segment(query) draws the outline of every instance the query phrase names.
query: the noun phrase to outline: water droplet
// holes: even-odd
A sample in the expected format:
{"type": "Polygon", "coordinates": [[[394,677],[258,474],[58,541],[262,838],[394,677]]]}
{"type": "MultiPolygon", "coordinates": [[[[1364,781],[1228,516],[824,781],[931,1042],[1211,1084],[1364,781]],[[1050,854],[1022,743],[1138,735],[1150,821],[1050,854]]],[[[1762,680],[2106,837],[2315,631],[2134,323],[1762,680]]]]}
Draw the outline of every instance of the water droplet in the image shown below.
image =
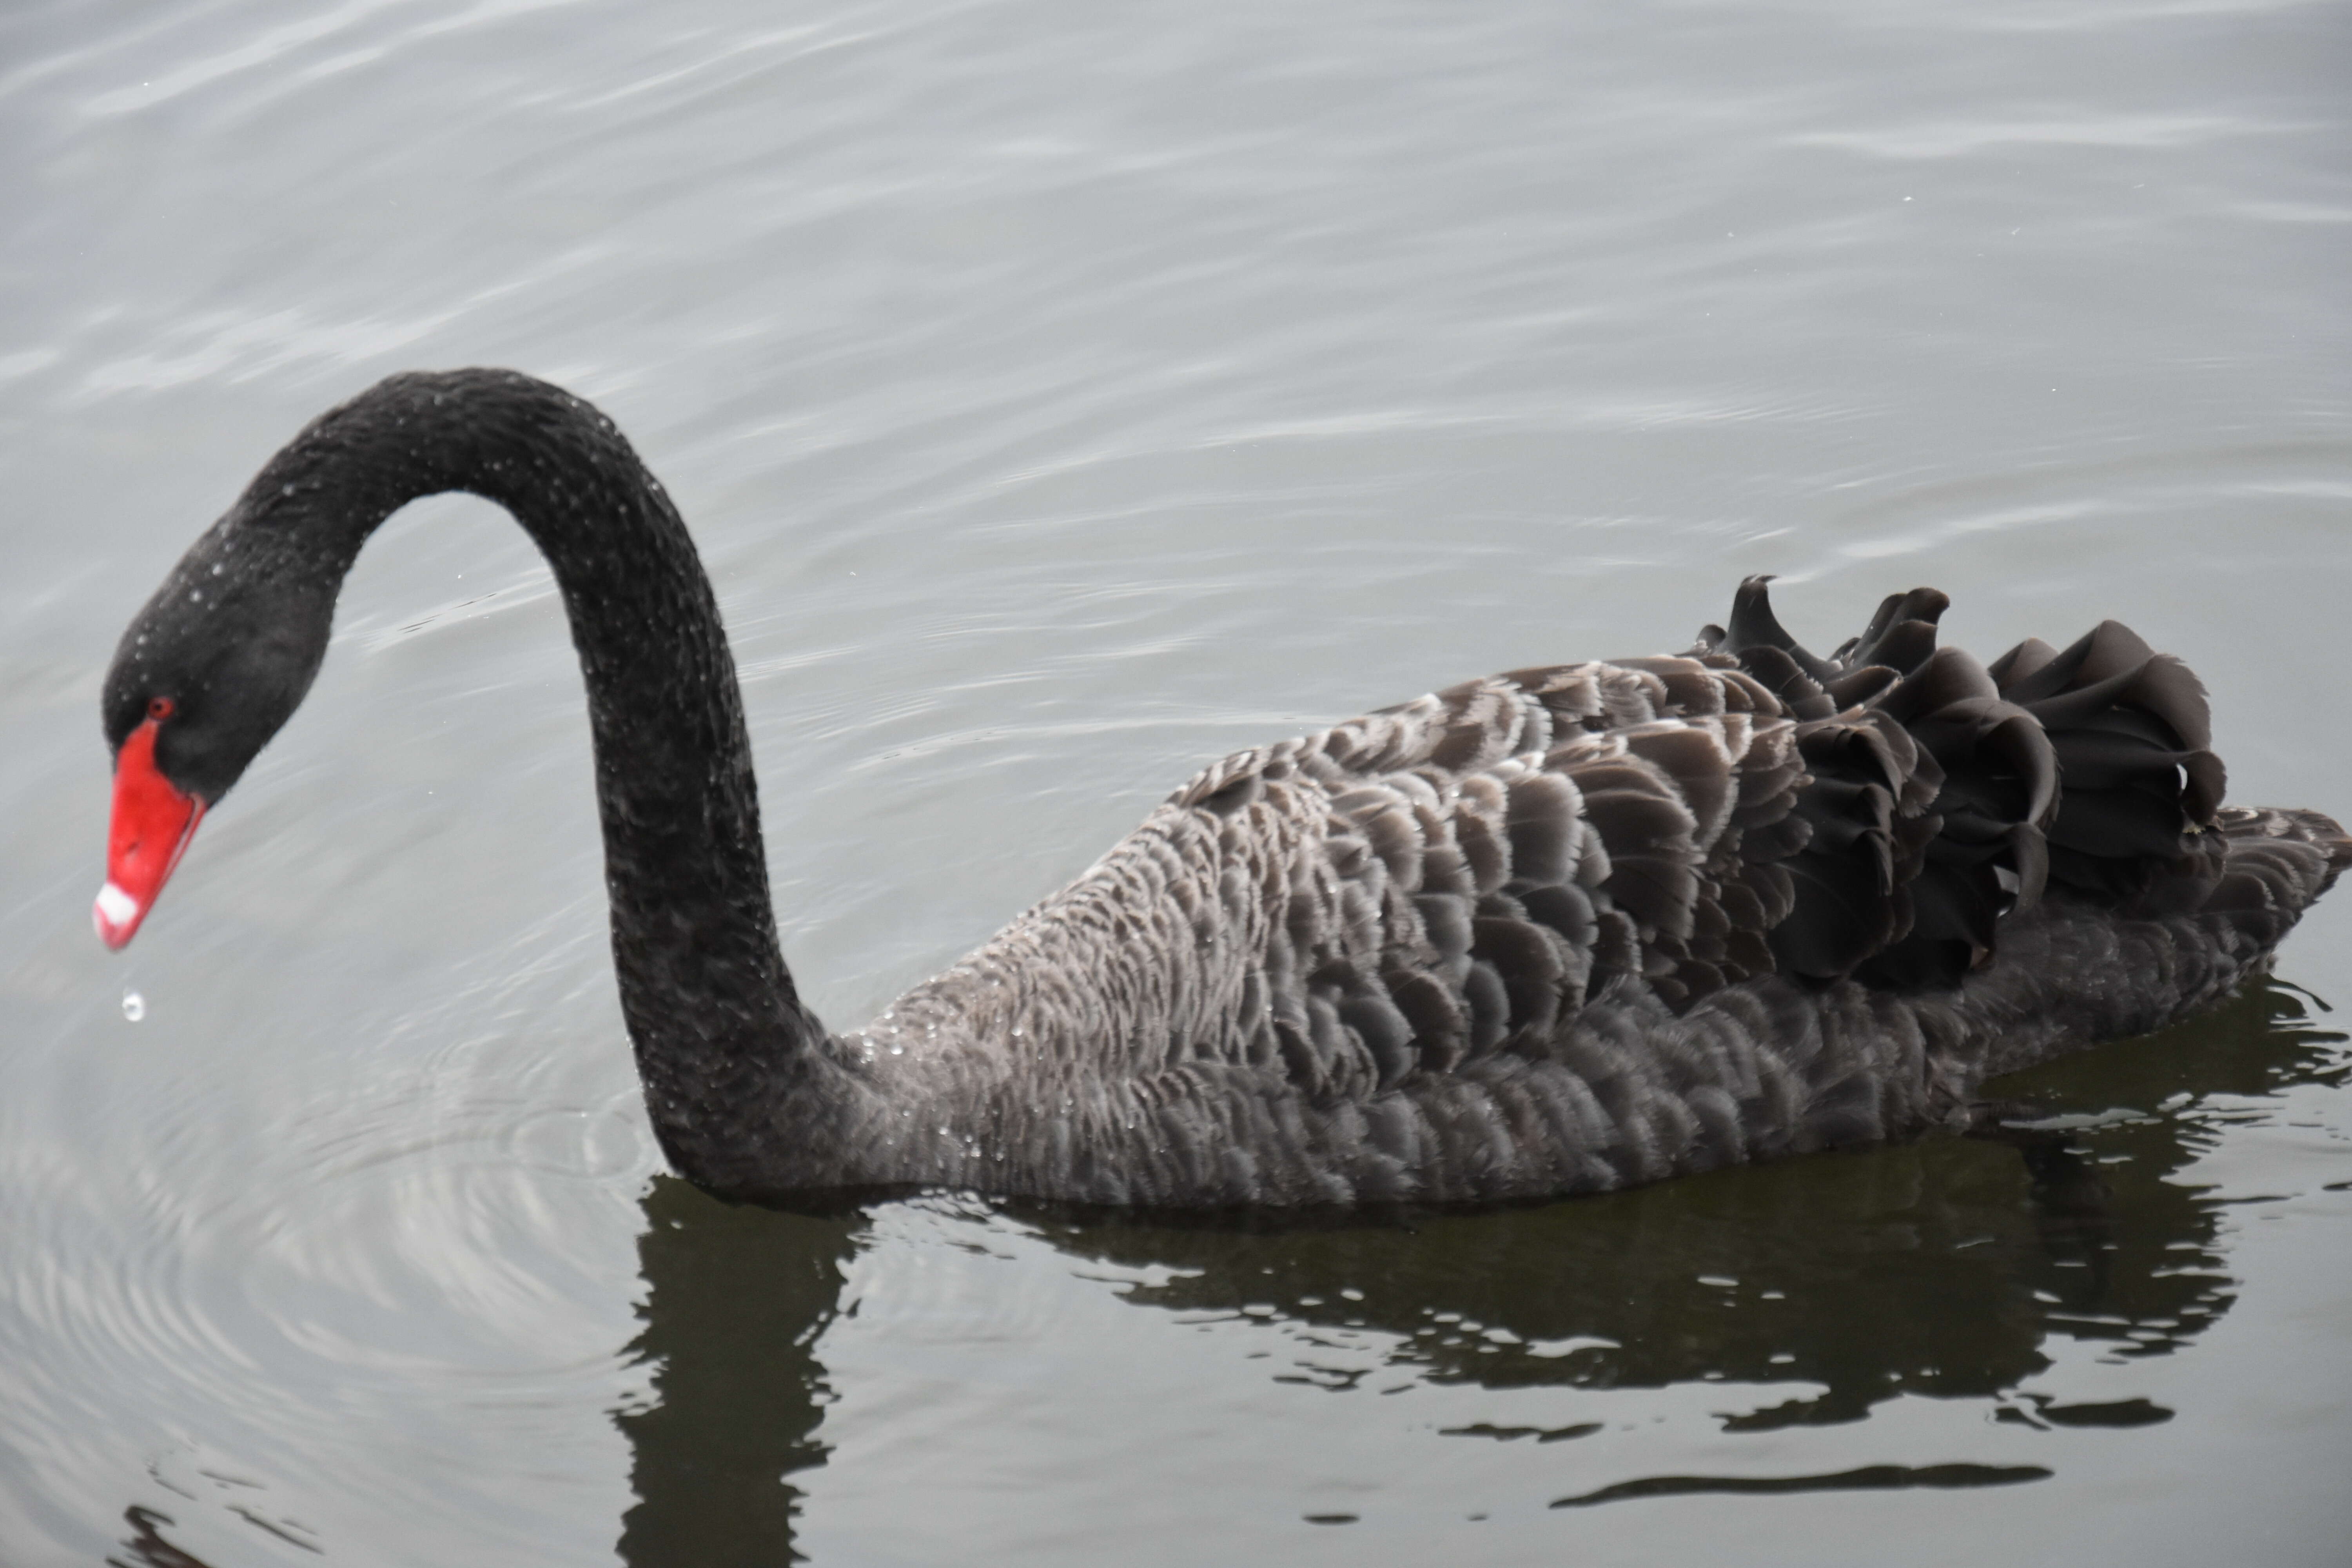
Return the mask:
{"type": "Polygon", "coordinates": [[[135,1023],[141,1021],[145,1016],[145,1004],[141,994],[134,990],[126,990],[121,1000],[121,1009],[126,1020],[135,1023]]]}

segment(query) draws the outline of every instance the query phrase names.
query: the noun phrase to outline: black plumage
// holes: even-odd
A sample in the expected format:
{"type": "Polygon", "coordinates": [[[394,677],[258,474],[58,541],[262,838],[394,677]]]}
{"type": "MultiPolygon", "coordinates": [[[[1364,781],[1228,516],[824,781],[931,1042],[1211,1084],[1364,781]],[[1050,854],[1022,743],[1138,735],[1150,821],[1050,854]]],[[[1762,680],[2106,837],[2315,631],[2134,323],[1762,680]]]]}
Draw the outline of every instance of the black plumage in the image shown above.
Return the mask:
{"type": "Polygon", "coordinates": [[[1685,654],[1529,668],[1461,685],[1211,764],[1078,879],[859,1031],[827,1033],[800,1003],[776,943],[740,698],[713,595],[677,514],[609,420],[559,389],[506,372],[397,375],[320,419],[272,460],[127,631],[105,689],[109,740],[118,747],[156,694],[190,694],[156,742],[157,764],[182,787],[217,800],[308,689],[340,582],[373,527],[415,495],[467,489],[507,505],[553,563],[588,683],[619,983],[656,1131],[680,1172],[721,1194],[778,1202],[929,1184],[1103,1204],[1207,1205],[1516,1199],[1604,1189],[1709,1167],[1916,1131],[1959,1114],[1983,1076],[2098,1039],[2150,1030],[2219,998],[2259,964],[2352,856],[2337,826],[2315,813],[2226,810],[2200,686],[2112,621],[2061,653],[2030,641],[1988,668],[1935,640],[1942,594],[1898,594],[1832,657],[1812,656],[1777,623],[1761,578],[1685,654]],[[180,590],[200,578],[222,590],[200,616],[180,590]]]}

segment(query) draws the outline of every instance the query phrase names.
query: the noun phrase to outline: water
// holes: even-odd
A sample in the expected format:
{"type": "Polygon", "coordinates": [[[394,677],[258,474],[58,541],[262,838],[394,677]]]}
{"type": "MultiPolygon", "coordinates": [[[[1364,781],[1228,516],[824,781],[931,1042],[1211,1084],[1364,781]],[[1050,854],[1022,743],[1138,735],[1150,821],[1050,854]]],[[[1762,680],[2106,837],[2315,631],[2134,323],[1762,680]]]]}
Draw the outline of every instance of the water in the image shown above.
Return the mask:
{"type": "Polygon", "coordinates": [[[1071,1220],[941,1196],[822,1220],[720,1208],[658,1173],[610,989],[581,697],[550,584],[518,530],[478,502],[427,502],[369,546],[310,702],[218,812],[127,956],[89,936],[107,801],[95,687],[117,631],[177,552],[301,421],[394,368],[508,363],[600,399],[676,493],[705,548],[744,668],[788,952],[824,1016],[855,1023],[1081,868],[1202,760],[1489,669],[1680,646],[1748,572],[1777,571],[1791,624],[1834,642],[1889,588],[1946,587],[1953,637],[1985,653],[2117,615],[2201,671],[2238,800],[2352,810],[2333,669],[2352,573],[2345,11],[2320,5],[1176,5],[397,3],[19,5],[0,21],[0,1563],[1417,1563],[2340,1562],[2351,1535],[2352,1057],[2319,1005],[2351,995],[2352,895],[2321,906],[2264,988],[2203,1022],[2001,1085],[2045,1125],[2024,1147],[1943,1140],[1522,1211],[1283,1235],[1071,1220]]]}

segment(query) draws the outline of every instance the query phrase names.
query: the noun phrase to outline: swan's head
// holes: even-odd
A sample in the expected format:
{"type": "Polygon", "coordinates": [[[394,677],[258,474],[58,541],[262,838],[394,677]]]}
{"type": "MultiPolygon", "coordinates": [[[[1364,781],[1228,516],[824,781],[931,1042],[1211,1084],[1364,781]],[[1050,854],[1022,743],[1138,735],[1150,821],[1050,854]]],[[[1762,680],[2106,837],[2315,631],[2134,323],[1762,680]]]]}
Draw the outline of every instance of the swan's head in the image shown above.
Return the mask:
{"type": "Polygon", "coordinates": [[[102,721],[115,766],[106,878],[92,911],[97,931],[110,949],[128,943],[177,864],[205,812],[223,796],[300,703],[323,656],[332,613],[333,585],[317,582],[315,574],[292,571],[268,529],[239,528],[234,512],[191,548],[123,635],[102,689],[102,721]]]}

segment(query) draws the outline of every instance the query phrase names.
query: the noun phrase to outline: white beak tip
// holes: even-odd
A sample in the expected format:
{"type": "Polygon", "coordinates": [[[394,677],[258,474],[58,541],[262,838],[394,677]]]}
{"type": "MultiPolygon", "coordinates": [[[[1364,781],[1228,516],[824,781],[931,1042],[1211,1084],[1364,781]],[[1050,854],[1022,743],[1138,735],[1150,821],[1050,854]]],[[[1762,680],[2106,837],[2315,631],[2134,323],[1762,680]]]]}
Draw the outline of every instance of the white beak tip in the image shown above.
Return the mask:
{"type": "Polygon", "coordinates": [[[119,949],[127,942],[143,911],[134,897],[110,880],[101,888],[93,906],[93,923],[100,937],[110,948],[119,949]]]}

